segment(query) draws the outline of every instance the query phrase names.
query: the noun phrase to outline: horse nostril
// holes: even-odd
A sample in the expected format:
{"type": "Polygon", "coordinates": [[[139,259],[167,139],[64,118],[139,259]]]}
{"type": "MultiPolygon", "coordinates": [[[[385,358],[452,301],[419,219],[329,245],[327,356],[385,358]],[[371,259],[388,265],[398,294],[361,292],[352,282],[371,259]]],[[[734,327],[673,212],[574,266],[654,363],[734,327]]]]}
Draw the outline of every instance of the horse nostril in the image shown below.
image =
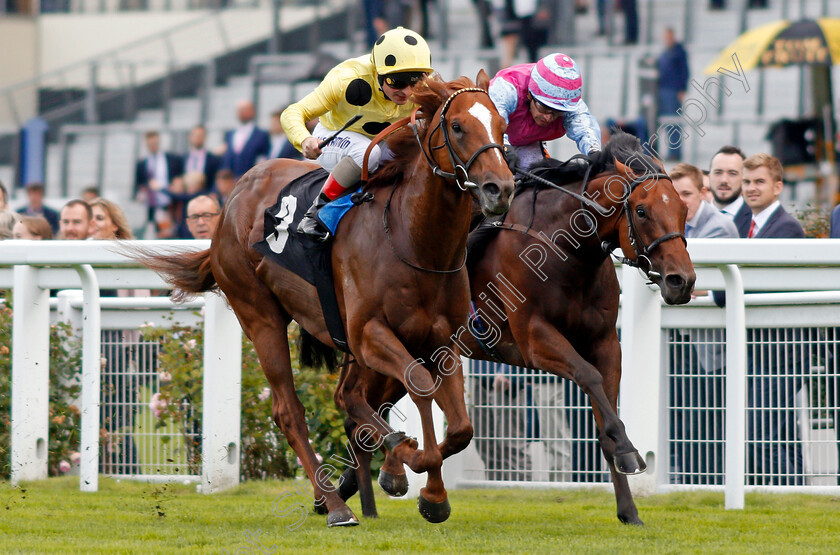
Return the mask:
{"type": "Polygon", "coordinates": [[[681,289],[686,285],[686,281],[681,275],[677,274],[668,274],[665,279],[666,284],[671,288],[677,289],[681,289]]]}
{"type": "Polygon", "coordinates": [[[482,189],[485,194],[492,197],[497,197],[500,193],[500,189],[498,185],[491,182],[483,184],[482,189]]]}

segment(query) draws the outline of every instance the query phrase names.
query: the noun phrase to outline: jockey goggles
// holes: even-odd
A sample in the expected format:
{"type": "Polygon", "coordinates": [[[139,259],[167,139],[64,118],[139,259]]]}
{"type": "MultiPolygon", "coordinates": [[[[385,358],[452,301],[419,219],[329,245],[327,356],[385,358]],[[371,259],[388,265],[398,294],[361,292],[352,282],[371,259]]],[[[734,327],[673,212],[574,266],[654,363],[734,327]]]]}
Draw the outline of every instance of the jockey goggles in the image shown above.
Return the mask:
{"type": "Polygon", "coordinates": [[[414,86],[421,81],[426,74],[425,72],[401,72],[378,77],[381,85],[386,84],[390,87],[396,90],[401,90],[410,86],[414,86]]]}

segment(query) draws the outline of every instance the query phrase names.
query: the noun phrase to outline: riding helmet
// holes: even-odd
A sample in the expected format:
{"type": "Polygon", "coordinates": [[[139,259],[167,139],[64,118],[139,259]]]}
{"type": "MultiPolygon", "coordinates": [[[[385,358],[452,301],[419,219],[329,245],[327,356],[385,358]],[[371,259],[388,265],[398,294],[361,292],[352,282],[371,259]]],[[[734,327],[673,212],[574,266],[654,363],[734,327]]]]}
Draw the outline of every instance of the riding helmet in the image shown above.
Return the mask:
{"type": "Polygon", "coordinates": [[[394,73],[418,72],[427,73],[432,73],[430,50],[424,38],[414,31],[401,27],[397,27],[382,34],[376,41],[371,54],[371,59],[374,64],[377,74],[381,76],[394,73]]]}
{"type": "Polygon", "coordinates": [[[553,109],[564,111],[574,111],[580,102],[582,93],[582,79],[578,66],[571,57],[561,53],[553,53],[539,60],[533,67],[530,74],[529,91],[536,100],[553,109]]]}

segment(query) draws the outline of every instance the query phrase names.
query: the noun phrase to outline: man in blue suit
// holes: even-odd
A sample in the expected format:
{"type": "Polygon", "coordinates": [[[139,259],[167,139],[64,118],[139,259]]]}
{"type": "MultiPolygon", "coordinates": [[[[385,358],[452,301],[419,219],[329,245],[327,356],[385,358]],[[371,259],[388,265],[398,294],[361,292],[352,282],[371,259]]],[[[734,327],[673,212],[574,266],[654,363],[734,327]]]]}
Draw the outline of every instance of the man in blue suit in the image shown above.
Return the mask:
{"type": "Polygon", "coordinates": [[[267,158],[271,147],[270,137],[268,132],[256,126],[254,122],[255,110],[253,103],[247,100],[241,100],[237,105],[237,116],[241,125],[234,130],[227,132],[225,136],[226,150],[222,160],[221,168],[231,170],[237,180],[259,162],[267,158]]]}
{"type": "MultiPolygon", "coordinates": [[[[803,483],[803,467],[802,450],[796,422],[796,395],[802,384],[802,374],[809,372],[809,360],[802,351],[801,330],[795,329],[748,329],[748,375],[749,385],[748,438],[752,443],[747,450],[749,484],[799,485],[803,483]]],[[[761,153],[745,159],[742,193],[753,217],[738,231],[748,238],[805,238],[804,230],[797,220],[783,209],[778,199],[783,187],[783,172],[781,163],[776,157],[761,153]]]]}
{"type": "Polygon", "coordinates": [[[744,161],[744,172],[742,186],[742,194],[752,213],[751,219],[737,223],[741,237],[754,238],[804,238],[805,234],[801,224],[781,206],[778,198],[783,188],[783,171],[780,161],[771,155],[762,153],[751,156],[744,161]]]}

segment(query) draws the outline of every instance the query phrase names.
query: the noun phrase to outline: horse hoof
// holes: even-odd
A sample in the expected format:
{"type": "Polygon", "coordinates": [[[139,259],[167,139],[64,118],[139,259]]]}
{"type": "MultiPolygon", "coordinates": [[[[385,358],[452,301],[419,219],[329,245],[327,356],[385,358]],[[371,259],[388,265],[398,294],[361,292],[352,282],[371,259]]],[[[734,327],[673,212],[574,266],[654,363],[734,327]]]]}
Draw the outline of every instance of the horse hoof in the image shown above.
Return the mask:
{"type": "Polygon", "coordinates": [[[316,514],[323,515],[328,514],[328,509],[325,500],[320,501],[316,501],[314,504],[314,510],[316,514]]]}
{"type": "Polygon", "coordinates": [[[421,515],[430,523],[440,523],[446,521],[449,517],[451,513],[451,507],[447,499],[440,503],[434,503],[427,500],[424,497],[421,492],[418,499],[418,509],[421,515]]]}
{"type": "Polygon", "coordinates": [[[327,523],[328,527],[347,526],[355,526],[359,524],[359,521],[350,508],[346,506],[340,508],[330,512],[327,518],[327,523]]]}
{"type": "Polygon", "coordinates": [[[644,473],[647,467],[645,462],[636,450],[629,453],[619,454],[614,455],[614,464],[618,473],[626,475],[631,475],[644,473]]]}
{"type": "Polygon", "coordinates": [[[343,473],[339,481],[338,493],[342,500],[346,501],[358,492],[358,483],[356,473],[354,469],[349,466],[343,473]]]}
{"type": "Polygon", "coordinates": [[[643,522],[636,514],[629,516],[619,514],[618,517],[623,524],[637,526],[644,526],[643,522]]]}
{"type": "Polygon", "coordinates": [[[399,497],[405,495],[408,491],[408,482],[406,474],[392,474],[384,470],[380,470],[378,478],[378,482],[381,488],[387,493],[392,496],[399,497]]]}

